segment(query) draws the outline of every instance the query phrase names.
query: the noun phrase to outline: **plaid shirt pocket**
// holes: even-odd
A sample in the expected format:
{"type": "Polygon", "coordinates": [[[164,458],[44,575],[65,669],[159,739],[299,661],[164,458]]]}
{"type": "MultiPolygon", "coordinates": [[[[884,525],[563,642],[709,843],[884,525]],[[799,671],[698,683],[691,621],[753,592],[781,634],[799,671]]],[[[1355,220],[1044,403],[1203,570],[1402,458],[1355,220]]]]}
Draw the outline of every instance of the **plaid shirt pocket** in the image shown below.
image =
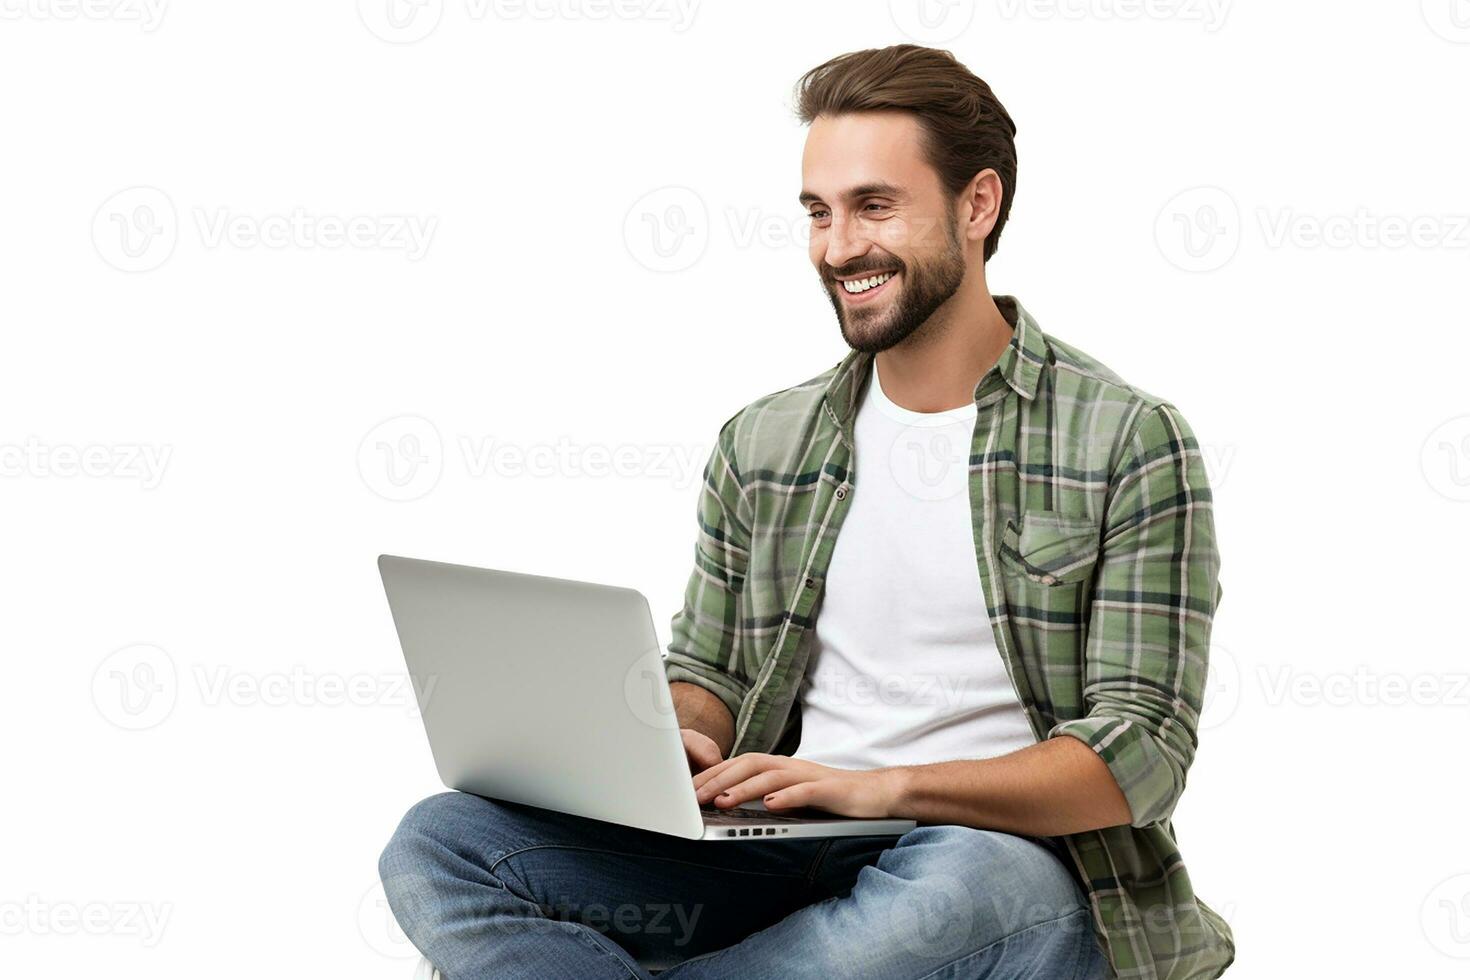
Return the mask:
{"type": "Polygon", "coordinates": [[[1001,534],[999,553],[1004,570],[1023,576],[1034,583],[1048,587],[1082,582],[1090,578],[1097,562],[1101,537],[1100,525],[1090,519],[1065,517],[1056,513],[1031,511],[1024,514],[1019,528],[1013,520],[1008,520],[1001,534]]]}

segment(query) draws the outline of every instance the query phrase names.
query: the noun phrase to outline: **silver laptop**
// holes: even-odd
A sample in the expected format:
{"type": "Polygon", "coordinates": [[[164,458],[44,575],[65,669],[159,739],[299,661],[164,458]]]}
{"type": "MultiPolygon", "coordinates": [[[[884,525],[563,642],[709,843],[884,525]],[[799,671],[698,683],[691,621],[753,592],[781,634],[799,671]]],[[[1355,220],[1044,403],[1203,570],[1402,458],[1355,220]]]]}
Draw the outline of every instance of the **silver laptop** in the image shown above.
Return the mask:
{"type": "Polygon", "coordinates": [[[377,561],[440,778],[450,788],[691,839],[738,840],[903,834],[915,826],[914,821],[851,819],[807,810],[801,815],[775,814],[751,805],[724,812],[698,806],[648,605],[642,594],[630,589],[384,555],[377,561]]]}

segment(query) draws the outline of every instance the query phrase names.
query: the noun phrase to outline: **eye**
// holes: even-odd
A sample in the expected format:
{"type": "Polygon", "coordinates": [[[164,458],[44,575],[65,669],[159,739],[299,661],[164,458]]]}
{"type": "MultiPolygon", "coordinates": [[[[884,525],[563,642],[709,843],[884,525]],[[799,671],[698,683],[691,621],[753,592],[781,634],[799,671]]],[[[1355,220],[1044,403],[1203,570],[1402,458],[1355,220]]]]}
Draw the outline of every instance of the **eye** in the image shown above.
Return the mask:
{"type": "Polygon", "coordinates": [[[864,212],[878,212],[887,211],[889,207],[885,204],[881,204],[876,202],[870,202],[863,207],[864,212]]]}
{"type": "Polygon", "coordinates": [[[808,212],[809,216],[812,220],[822,220],[828,217],[830,213],[824,209],[813,209],[808,212]]]}

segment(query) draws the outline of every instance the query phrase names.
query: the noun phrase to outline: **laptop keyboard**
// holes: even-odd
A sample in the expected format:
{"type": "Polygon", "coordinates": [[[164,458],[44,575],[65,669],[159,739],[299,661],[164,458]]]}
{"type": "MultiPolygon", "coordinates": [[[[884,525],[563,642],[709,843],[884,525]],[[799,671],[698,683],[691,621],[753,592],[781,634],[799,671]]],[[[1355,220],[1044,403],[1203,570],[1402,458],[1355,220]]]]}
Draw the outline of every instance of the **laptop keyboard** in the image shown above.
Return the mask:
{"type": "Polygon", "coordinates": [[[705,806],[700,809],[705,826],[725,828],[728,836],[775,836],[788,832],[789,825],[809,823],[810,819],[777,815],[765,811],[738,807],[727,810],[718,809],[712,806],[705,806]]]}

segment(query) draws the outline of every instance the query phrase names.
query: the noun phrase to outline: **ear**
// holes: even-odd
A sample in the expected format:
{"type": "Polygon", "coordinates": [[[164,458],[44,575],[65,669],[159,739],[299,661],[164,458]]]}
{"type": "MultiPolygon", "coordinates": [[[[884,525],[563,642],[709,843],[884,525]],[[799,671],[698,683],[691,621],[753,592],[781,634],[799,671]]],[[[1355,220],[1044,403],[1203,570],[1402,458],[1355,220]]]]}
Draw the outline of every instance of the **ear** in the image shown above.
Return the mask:
{"type": "Polygon", "coordinates": [[[995,169],[986,169],[975,176],[961,193],[961,203],[968,206],[968,212],[964,212],[963,230],[966,241],[983,243],[995,227],[1003,196],[1003,185],[995,169]]]}

